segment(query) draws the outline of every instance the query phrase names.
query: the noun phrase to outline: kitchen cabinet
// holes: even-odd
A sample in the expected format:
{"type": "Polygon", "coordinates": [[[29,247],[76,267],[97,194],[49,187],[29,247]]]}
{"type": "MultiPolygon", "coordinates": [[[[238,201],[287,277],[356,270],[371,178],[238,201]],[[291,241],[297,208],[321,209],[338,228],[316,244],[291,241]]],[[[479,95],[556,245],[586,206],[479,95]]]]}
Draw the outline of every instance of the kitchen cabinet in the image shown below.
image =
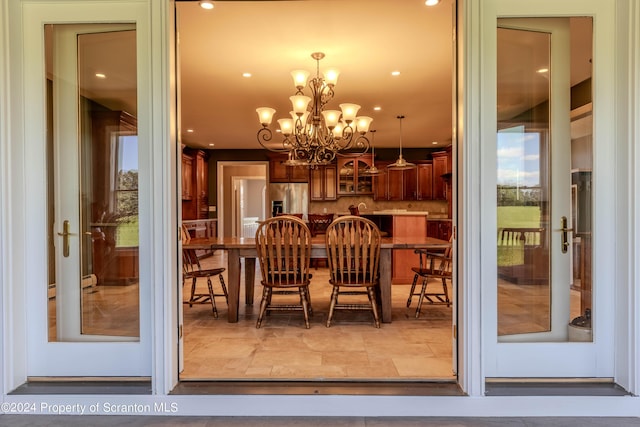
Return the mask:
{"type": "Polygon", "coordinates": [[[182,200],[192,200],[193,188],[193,182],[192,178],[193,172],[193,158],[189,155],[182,153],[182,178],[181,182],[182,194],[182,200]]]}
{"type": "Polygon", "coordinates": [[[429,163],[417,164],[417,200],[433,200],[433,165],[430,161],[429,163]]]}
{"type": "Polygon", "coordinates": [[[195,182],[196,206],[196,217],[199,219],[204,219],[208,218],[208,155],[203,151],[199,149],[196,153],[196,166],[195,173],[196,177],[195,182]]]}
{"type": "Polygon", "coordinates": [[[363,172],[371,165],[370,155],[366,157],[348,158],[339,158],[337,162],[338,180],[338,195],[369,195],[373,194],[373,178],[363,172]]]}
{"type": "Polygon", "coordinates": [[[373,196],[374,200],[388,200],[388,184],[387,186],[388,175],[386,166],[391,163],[387,162],[376,162],[376,166],[379,170],[385,172],[380,174],[373,177],[373,196]]]}
{"type": "Polygon", "coordinates": [[[307,166],[287,166],[284,162],[289,158],[285,155],[277,154],[271,154],[269,157],[269,181],[272,183],[281,183],[294,182],[305,183],[309,181],[309,170],[307,166]]]}
{"type": "Polygon", "coordinates": [[[427,220],[427,236],[437,238],[443,240],[449,240],[451,236],[452,230],[452,224],[451,220],[427,220]]]}
{"type": "Polygon", "coordinates": [[[388,179],[387,177],[387,200],[391,201],[416,200],[417,180],[417,170],[415,169],[397,170],[387,170],[388,179]]]}
{"type": "Polygon", "coordinates": [[[417,163],[417,168],[402,170],[390,170],[385,167],[390,163],[381,163],[377,164],[378,168],[386,171],[386,173],[375,177],[374,182],[374,200],[402,201],[421,200],[432,200],[432,162],[417,163]]]}
{"type": "Polygon", "coordinates": [[[206,152],[202,150],[197,150],[185,147],[183,151],[181,164],[182,166],[181,176],[182,202],[182,218],[191,220],[194,219],[204,219],[208,218],[208,156],[206,152]]]}
{"type": "Polygon", "coordinates": [[[329,164],[331,165],[316,166],[310,170],[310,201],[318,201],[337,200],[337,185],[336,181],[337,175],[337,168],[336,164],[329,164]]]}
{"type": "Polygon", "coordinates": [[[433,200],[447,200],[447,188],[448,182],[446,175],[452,173],[452,164],[451,153],[450,148],[444,151],[432,153],[433,165],[433,200]]]}

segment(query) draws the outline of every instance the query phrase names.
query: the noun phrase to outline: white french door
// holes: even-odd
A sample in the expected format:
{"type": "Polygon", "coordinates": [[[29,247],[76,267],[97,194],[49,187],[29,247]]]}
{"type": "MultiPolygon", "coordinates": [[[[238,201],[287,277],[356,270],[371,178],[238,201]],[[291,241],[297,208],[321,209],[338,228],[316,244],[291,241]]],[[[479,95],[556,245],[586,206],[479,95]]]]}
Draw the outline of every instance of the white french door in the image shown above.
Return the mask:
{"type": "Polygon", "coordinates": [[[612,7],[594,1],[574,2],[543,1],[528,5],[506,0],[490,0],[483,4],[483,16],[482,165],[488,173],[483,176],[483,234],[483,337],[485,353],[485,377],[575,378],[614,377],[613,292],[606,277],[613,277],[613,242],[608,238],[614,231],[602,212],[601,206],[614,206],[609,193],[596,191],[612,184],[606,170],[614,165],[606,147],[613,134],[612,104],[605,94],[614,91],[611,65],[613,61],[612,34],[612,7]],[[577,134],[572,117],[587,110],[593,122],[588,138],[577,134]],[[578,46],[590,46],[593,40],[593,48],[582,63],[572,56],[578,46]],[[584,189],[582,204],[577,201],[579,197],[572,187],[584,189]],[[580,90],[589,102],[580,104],[580,90]],[[581,187],[579,180],[585,177],[588,183],[581,187]],[[572,39],[581,36],[585,38],[576,44],[572,39]],[[576,214],[579,205],[580,222],[576,214]]]}
{"type": "Polygon", "coordinates": [[[142,38],[138,33],[138,24],[145,28],[144,6],[122,3],[115,6],[100,1],[77,3],[25,3],[23,16],[26,72],[25,110],[30,112],[29,125],[25,127],[25,145],[35,164],[42,164],[42,171],[33,171],[42,179],[32,179],[30,193],[38,196],[27,202],[28,208],[47,214],[48,219],[42,233],[32,233],[28,245],[47,249],[34,251],[33,279],[27,282],[26,291],[32,298],[26,308],[30,320],[27,341],[27,377],[79,376],[151,376],[151,346],[150,285],[147,272],[144,238],[148,212],[144,205],[148,190],[142,184],[148,163],[144,158],[149,131],[137,123],[146,121],[149,113],[145,100],[149,91],[145,76],[149,73],[148,61],[139,52],[142,38]]]}

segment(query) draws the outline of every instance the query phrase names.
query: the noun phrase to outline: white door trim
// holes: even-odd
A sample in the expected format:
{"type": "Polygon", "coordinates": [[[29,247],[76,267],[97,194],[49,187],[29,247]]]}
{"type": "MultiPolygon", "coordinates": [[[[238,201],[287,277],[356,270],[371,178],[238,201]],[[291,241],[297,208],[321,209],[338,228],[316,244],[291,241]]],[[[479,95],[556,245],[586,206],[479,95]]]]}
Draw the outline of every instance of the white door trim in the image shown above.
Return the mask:
{"type": "MultiPolygon", "coordinates": [[[[486,76],[495,76],[496,17],[594,16],[593,76],[594,136],[593,194],[594,198],[594,239],[593,252],[594,266],[593,270],[594,292],[594,342],[591,346],[596,346],[591,363],[572,365],[573,370],[562,370],[560,376],[572,377],[577,376],[612,377],[614,370],[614,331],[615,303],[613,290],[625,285],[612,279],[616,270],[616,235],[623,232],[621,225],[611,221],[611,208],[624,207],[624,202],[617,198],[611,189],[624,183],[615,180],[611,171],[616,170],[616,157],[618,150],[624,149],[624,141],[611,142],[615,131],[615,102],[610,93],[615,83],[615,61],[610,59],[616,48],[614,36],[615,26],[614,14],[616,5],[595,0],[585,0],[566,2],[547,0],[526,3],[503,0],[483,0],[481,47],[485,52],[481,61],[480,74],[486,76]]],[[[496,268],[495,221],[496,215],[495,198],[495,172],[496,94],[495,82],[484,79],[479,95],[484,108],[480,108],[481,126],[481,166],[486,172],[481,175],[480,197],[487,202],[481,206],[480,214],[482,223],[480,256],[483,268],[481,272],[484,371],[487,376],[492,376],[495,371],[491,366],[500,354],[499,349],[508,345],[497,344],[496,319],[496,268]]],[[[538,376],[534,363],[522,368],[522,376],[538,376]]],[[[556,361],[551,354],[540,353],[556,361]]],[[[538,344],[536,348],[554,347],[538,344]]]]}

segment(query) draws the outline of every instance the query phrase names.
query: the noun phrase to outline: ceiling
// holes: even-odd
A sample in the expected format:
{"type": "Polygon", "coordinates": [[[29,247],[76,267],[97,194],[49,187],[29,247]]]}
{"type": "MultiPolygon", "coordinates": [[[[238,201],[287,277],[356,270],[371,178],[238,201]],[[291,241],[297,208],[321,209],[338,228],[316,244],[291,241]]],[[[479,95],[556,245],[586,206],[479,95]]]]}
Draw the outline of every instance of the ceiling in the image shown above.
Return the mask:
{"type": "MultiPolygon", "coordinates": [[[[341,72],[335,91],[336,95],[328,107],[336,110],[341,102],[354,102],[362,106],[359,114],[374,117],[371,129],[375,129],[375,147],[398,147],[400,136],[398,114],[405,115],[402,125],[402,147],[438,148],[451,144],[452,134],[454,0],[443,0],[436,7],[426,7],[423,0],[268,0],[259,1],[217,0],[213,10],[204,10],[194,1],[177,1],[179,123],[181,144],[208,149],[261,149],[255,135],[260,127],[255,109],[261,106],[271,106],[277,110],[274,120],[288,116],[291,106],[288,98],[295,93],[290,72],[296,69],[306,69],[314,74],[316,65],[310,54],[319,50],[327,55],[320,63],[320,72],[330,67],[337,67],[341,72]],[[247,72],[252,74],[251,78],[242,77],[247,72]],[[400,76],[390,75],[397,70],[400,76]]],[[[85,95],[113,109],[123,109],[136,116],[135,34],[126,26],[115,25],[114,32],[84,38],[88,74],[83,78],[85,95]],[[93,72],[105,72],[107,79],[94,79],[93,72]]],[[[539,83],[547,77],[534,72],[548,60],[534,35],[521,34],[517,41],[508,31],[497,33],[502,47],[497,63],[500,82],[498,116],[507,119],[525,111],[548,97],[548,84],[528,84],[535,94],[524,100],[521,91],[509,90],[520,86],[506,71],[532,82],[535,77],[539,83]],[[505,58],[510,58],[516,68],[504,66],[505,58]]],[[[591,18],[570,18],[571,40],[571,85],[581,82],[591,76],[591,18]]],[[[46,41],[52,42],[49,30],[46,41]]],[[[51,58],[46,58],[51,71],[51,58]]]]}
{"type": "Polygon", "coordinates": [[[341,102],[353,102],[362,106],[359,115],[372,116],[376,147],[397,147],[400,136],[398,114],[404,115],[402,141],[404,147],[433,147],[450,145],[452,136],[453,46],[453,0],[444,0],[436,7],[426,7],[423,0],[305,0],[301,1],[216,1],[214,10],[204,10],[195,2],[177,2],[177,15],[181,142],[189,146],[218,149],[261,148],[255,136],[260,127],[255,108],[269,105],[277,110],[271,129],[277,128],[276,119],[288,117],[291,106],[289,99],[295,92],[290,72],[297,69],[305,69],[315,74],[316,64],[310,55],[318,50],[327,56],[320,62],[320,72],[334,66],[341,71],[335,90],[335,97],[328,106],[336,110],[341,102]],[[390,75],[394,70],[401,71],[399,76],[390,75]],[[242,77],[245,72],[253,74],[250,78],[242,77]],[[379,105],[380,111],[372,110],[379,105]]]}

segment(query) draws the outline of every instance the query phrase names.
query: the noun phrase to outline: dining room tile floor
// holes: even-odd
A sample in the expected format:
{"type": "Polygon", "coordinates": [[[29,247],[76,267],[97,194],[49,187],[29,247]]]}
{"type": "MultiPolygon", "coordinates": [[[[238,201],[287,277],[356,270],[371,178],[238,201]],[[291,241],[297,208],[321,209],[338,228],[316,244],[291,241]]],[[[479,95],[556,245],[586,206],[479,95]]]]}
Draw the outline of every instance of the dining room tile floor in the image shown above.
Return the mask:
{"type": "MultiPolygon", "coordinates": [[[[257,270],[254,305],[244,305],[244,292],[240,294],[239,323],[227,323],[227,305],[222,297],[217,298],[219,318],[212,317],[211,304],[184,306],[184,370],[180,374],[180,380],[290,380],[421,380],[454,381],[456,377],[453,370],[452,307],[424,303],[420,317],[415,319],[416,296],[410,307],[405,307],[410,285],[393,285],[392,323],[383,323],[380,329],[375,328],[370,312],[336,312],[331,328],[325,326],[331,290],[327,268],[312,269],[313,276],[311,288],[313,313],[310,329],[305,329],[301,312],[275,313],[268,316],[259,330],[255,328],[261,293],[259,272],[257,270]]],[[[83,290],[86,295],[83,319],[98,333],[134,336],[139,331],[138,285],[124,286],[96,286],[83,290]]],[[[498,301],[501,314],[498,326],[500,333],[543,330],[549,318],[548,289],[543,286],[526,286],[500,281],[498,289],[498,301]]],[[[203,267],[226,267],[226,253],[220,251],[202,261],[203,267]]],[[[50,340],[56,339],[55,298],[49,300],[50,340]]],[[[579,293],[571,291],[571,317],[579,313],[579,293]]],[[[206,290],[206,283],[200,278],[199,292],[206,290]]],[[[441,285],[435,282],[429,285],[438,289],[441,285]]],[[[450,298],[452,291],[454,286],[449,286],[450,298]]],[[[214,286],[219,287],[218,281],[214,280],[214,286]]]]}
{"type": "MultiPolygon", "coordinates": [[[[426,379],[455,380],[452,365],[452,308],[444,305],[432,306],[424,305],[419,319],[414,318],[417,297],[407,309],[406,302],[409,291],[409,285],[398,285],[393,287],[393,300],[392,323],[383,323],[380,329],[374,327],[372,313],[365,311],[352,312],[346,311],[336,312],[331,328],[325,326],[329,305],[331,287],[328,282],[329,275],[326,268],[312,269],[311,293],[313,312],[310,329],[305,329],[301,312],[273,313],[266,318],[259,330],[255,326],[262,289],[257,271],[254,305],[245,305],[243,292],[240,297],[239,323],[226,322],[226,305],[223,298],[217,298],[219,318],[214,318],[209,304],[184,306],[184,370],[179,377],[183,380],[201,379],[426,379]]],[[[224,253],[217,253],[211,257],[202,260],[204,268],[227,264],[224,253]]],[[[280,298],[297,298],[297,296],[281,296],[280,298]]],[[[214,287],[219,285],[215,279],[214,287]]]]}

